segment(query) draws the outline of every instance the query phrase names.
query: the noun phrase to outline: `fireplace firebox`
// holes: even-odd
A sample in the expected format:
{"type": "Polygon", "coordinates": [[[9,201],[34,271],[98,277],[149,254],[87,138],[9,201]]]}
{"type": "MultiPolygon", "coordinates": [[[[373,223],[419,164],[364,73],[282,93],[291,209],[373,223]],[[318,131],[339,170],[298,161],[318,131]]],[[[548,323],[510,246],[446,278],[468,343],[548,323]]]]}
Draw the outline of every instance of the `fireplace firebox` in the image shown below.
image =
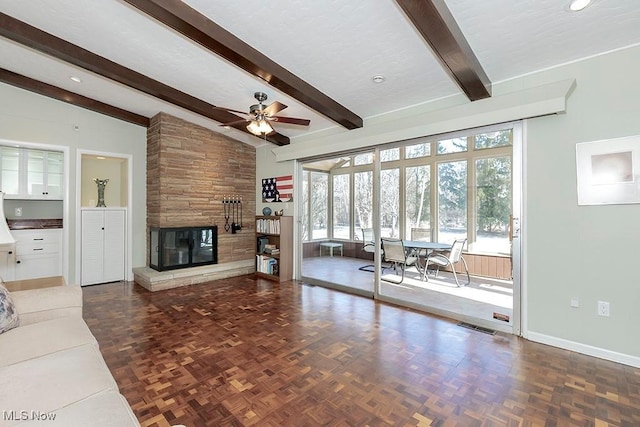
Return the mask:
{"type": "Polygon", "coordinates": [[[218,260],[217,251],[217,226],[213,226],[166,228],[150,228],[150,259],[149,266],[157,271],[161,271],[199,266],[213,264],[217,264],[218,260]]]}

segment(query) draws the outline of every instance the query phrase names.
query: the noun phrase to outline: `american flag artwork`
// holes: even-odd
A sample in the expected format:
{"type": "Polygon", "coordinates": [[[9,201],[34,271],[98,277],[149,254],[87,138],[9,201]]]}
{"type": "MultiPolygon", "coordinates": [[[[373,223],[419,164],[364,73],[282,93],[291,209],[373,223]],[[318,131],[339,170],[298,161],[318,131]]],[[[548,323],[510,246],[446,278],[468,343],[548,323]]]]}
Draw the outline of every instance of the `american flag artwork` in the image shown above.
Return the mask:
{"type": "Polygon", "coordinates": [[[292,175],[282,176],[262,179],[262,196],[263,202],[289,202],[293,200],[293,179],[292,175]]]}

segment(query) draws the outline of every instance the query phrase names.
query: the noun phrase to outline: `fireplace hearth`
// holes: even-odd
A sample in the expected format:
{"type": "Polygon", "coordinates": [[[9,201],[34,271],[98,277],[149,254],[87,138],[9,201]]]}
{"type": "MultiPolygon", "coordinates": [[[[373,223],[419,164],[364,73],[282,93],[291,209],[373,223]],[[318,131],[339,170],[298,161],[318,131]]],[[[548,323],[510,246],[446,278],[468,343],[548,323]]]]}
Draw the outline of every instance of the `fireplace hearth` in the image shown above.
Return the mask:
{"type": "Polygon", "coordinates": [[[213,264],[217,264],[218,260],[217,247],[217,226],[201,226],[196,227],[154,228],[150,229],[150,257],[149,266],[153,269],[159,271],[171,270],[213,264]]]}

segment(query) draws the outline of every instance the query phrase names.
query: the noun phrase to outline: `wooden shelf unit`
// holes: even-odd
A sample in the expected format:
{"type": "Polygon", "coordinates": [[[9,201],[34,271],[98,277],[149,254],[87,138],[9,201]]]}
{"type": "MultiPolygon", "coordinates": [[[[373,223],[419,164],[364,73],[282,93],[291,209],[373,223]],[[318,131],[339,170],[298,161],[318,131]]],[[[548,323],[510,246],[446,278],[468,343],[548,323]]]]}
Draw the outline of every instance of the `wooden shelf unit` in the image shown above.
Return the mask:
{"type": "Polygon", "coordinates": [[[255,233],[256,247],[256,275],[269,280],[280,282],[288,281],[293,279],[293,217],[289,216],[256,216],[256,229],[255,233]],[[275,245],[280,250],[278,254],[273,254],[261,253],[259,250],[260,239],[266,239],[267,244],[275,245]],[[271,274],[267,272],[269,263],[270,265],[277,264],[277,272],[271,274]]]}

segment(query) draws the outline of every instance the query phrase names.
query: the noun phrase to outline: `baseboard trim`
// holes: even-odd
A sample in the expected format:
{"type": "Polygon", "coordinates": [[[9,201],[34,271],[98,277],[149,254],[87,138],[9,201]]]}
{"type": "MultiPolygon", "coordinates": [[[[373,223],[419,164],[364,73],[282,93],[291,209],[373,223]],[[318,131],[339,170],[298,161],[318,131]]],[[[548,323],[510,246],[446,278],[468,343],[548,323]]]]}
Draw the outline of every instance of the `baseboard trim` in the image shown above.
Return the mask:
{"type": "Polygon", "coordinates": [[[630,355],[592,346],[585,344],[543,334],[529,331],[526,338],[531,341],[549,345],[587,355],[639,368],[640,368],[640,357],[630,355]]]}

